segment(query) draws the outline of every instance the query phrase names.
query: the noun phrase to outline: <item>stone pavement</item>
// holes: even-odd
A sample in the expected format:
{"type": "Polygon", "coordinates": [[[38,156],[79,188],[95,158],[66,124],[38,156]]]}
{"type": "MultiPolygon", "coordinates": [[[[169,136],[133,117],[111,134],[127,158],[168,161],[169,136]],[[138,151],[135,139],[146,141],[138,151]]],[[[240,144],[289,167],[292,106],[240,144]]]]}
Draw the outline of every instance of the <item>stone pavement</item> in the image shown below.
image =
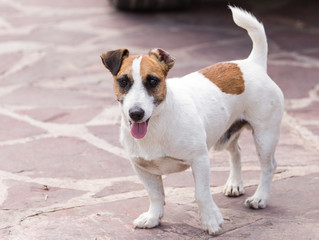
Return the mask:
{"type": "MultiPolygon", "coordinates": [[[[232,21],[230,11],[223,5],[203,5],[186,11],[152,14],[138,14],[118,12],[105,0],[50,1],[36,0],[0,0],[0,223],[0,239],[38,240],[91,239],[210,239],[201,229],[194,198],[193,179],[190,171],[165,176],[166,203],[164,219],[160,227],[149,230],[132,229],[132,220],[149,207],[146,193],[132,169],[118,141],[120,115],[112,90],[112,78],[100,62],[99,53],[114,49],[126,47],[133,53],[147,53],[150,48],[163,47],[178,59],[169,76],[179,76],[216,62],[247,57],[251,48],[251,43],[245,31],[238,28],[232,21]]],[[[275,175],[268,207],[257,211],[246,208],[243,204],[246,197],[251,195],[256,188],[260,171],[250,132],[244,132],[241,141],[243,152],[243,171],[246,194],[238,198],[226,198],[221,192],[228,175],[229,166],[226,153],[211,152],[211,188],[213,196],[225,219],[223,233],[215,239],[287,239],[292,240],[319,239],[319,27],[318,4],[313,1],[302,1],[302,3],[291,3],[285,8],[268,10],[259,8],[254,12],[264,23],[269,40],[269,74],[283,90],[286,98],[286,110],[282,125],[282,133],[277,152],[278,169],[275,175]]]]}

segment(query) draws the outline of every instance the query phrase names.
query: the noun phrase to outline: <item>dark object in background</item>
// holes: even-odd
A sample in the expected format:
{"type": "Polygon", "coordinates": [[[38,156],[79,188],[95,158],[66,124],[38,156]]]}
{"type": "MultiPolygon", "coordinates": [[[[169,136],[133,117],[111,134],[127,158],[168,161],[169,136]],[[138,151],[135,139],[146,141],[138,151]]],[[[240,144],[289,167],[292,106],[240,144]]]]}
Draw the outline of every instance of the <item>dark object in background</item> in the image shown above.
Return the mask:
{"type": "Polygon", "coordinates": [[[120,10],[136,12],[143,12],[150,11],[152,12],[170,10],[179,10],[189,8],[192,6],[204,5],[207,7],[214,7],[211,5],[218,5],[222,4],[224,6],[229,5],[239,6],[247,10],[261,13],[273,10],[279,9],[285,6],[289,3],[293,3],[302,2],[304,3],[313,1],[311,0],[266,0],[268,1],[260,0],[109,0],[111,4],[120,10]]]}
{"type": "Polygon", "coordinates": [[[171,10],[182,9],[188,7],[192,1],[193,0],[109,0],[115,7],[122,10],[137,11],[150,11],[167,10],[171,10]]]}

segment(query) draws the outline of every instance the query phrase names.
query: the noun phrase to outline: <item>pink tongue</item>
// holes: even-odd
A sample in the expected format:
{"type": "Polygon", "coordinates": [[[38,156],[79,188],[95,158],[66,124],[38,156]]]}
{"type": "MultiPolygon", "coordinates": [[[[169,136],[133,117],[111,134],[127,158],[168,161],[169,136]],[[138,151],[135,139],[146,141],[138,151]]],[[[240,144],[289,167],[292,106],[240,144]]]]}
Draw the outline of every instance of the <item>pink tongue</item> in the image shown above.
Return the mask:
{"type": "Polygon", "coordinates": [[[146,134],[147,130],[147,123],[145,122],[141,122],[143,123],[132,123],[131,129],[131,133],[133,137],[139,139],[143,138],[146,134]]]}

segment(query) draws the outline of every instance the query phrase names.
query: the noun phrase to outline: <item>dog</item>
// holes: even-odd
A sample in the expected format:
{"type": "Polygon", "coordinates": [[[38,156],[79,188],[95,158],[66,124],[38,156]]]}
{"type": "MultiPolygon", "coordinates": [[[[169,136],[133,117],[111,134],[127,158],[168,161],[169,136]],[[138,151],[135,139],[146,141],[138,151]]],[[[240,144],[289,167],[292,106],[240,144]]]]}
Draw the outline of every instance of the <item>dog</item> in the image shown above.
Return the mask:
{"type": "Polygon", "coordinates": [[[240,150],[238,139],[243,128],[248,128],[252,130],[255,143],[261,167],[261,176],[259,185],[255,193],[245,201],[245,205],[254,209],[265,208],[269,194],[273,174],[276,168],[276,161],[274,157],[275,149],[279,139],[281,120],[283,115],[284,101],[283,93],[267,74],[267,41],[263,25],[251,14],[239,8],[230,6],[234,22],[240,27],[246,29],[253,43],[252,51],[247,59],[218,63],[207,67],[179,78],[167,78],[169,70],[174,66],[175,60],[168,52],[159,48],[150,50],[149,55],[129,56],[128,49],[120,49],[101,54],[102,62],[114,77],[114,90],[121,109],[121,122],[120,141],[128,155],[134,169],[148,192],[150,203],[149,210],[134,220],[134,226],[138,228],[152,228],[158,226],[163,215],[164,201],[164,190],[162,180],[162,175],[183,171],[190,167],[194,176],[195,186],[195,197],[198,207],[203,229],[213,236],[220,231],[223,223],[223,218],[210,193],[210,160],[208,156],[209,149],[213,147],[217,150],[227,149],[230,156],[230,174],[224,189],[224,195],[234,197],[244,194],[244,190],[241,171],[240,150]]]}

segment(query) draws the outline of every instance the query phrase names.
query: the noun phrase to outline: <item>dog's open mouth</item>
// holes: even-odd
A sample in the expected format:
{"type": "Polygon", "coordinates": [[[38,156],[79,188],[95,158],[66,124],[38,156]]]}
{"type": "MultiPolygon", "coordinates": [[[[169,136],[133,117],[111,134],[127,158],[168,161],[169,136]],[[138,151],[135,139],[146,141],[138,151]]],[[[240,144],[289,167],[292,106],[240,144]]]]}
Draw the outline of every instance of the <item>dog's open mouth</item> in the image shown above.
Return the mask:
{"type": "Polygon", "coordinates": [[[150,118],[144,122],[139,122],[141,123],[135,122],[131,122],[130,120],[131,132],[132,136],[137,139],[141,139],[142,138],[146,135],[147,131],[148,123],[150,118]]]}

